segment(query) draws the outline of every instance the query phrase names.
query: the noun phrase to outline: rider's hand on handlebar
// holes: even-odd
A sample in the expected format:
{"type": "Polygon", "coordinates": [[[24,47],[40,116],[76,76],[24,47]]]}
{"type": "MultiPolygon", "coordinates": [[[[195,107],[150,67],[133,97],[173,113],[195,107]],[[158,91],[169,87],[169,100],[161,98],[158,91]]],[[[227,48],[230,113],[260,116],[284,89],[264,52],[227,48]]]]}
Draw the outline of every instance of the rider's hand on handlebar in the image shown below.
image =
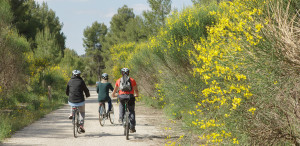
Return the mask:
{"type": "Polygon", "coordinates": [[[114,98],[115,98],[119,95],[116,93],[113,95],[111,96],[114,98]]]}

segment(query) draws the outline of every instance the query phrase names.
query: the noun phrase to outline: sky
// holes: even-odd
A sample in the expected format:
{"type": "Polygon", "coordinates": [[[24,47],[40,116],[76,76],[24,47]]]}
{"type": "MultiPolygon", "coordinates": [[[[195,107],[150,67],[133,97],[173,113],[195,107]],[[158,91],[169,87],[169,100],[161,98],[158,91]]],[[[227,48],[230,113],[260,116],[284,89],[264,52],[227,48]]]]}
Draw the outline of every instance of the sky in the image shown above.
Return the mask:
{"type": "MultiPolygon", "coordinates": [[[[91,26],[93,22],[98,21],[96,22],[103,23],[109,27],[111,19],[113,15],[117,14],[117,10],[125,5],[126,5],[130,8],[133,8],[134,15],[142,15],[142,12],[146,10],[151,10],[146,0],[34,0],[40,4],[42,4],[42,2],[46,2],[49,8],[53,10],[56,14],[60,21],[63,25],[62,31],[66,37],[66,47],[75,50],[79,56],[80,55],[85,54],[85,50],[83,46],[83,32],[86,27],[91,26]]],[[[185,7],[191,6],[192,4],[191,0],[172,0],[172,8],[176,8],[180,11],[185,7]]]]}

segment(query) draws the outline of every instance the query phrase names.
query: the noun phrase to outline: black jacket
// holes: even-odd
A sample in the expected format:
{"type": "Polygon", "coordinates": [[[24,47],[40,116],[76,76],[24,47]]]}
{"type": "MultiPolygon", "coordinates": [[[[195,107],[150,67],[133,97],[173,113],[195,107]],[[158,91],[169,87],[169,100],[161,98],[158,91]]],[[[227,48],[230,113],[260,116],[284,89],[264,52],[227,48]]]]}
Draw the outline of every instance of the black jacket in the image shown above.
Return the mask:
{"type": "Polygon", "coordinates": [[[72,76],[67,85],[66,91],[66,95],[69,96],[69,102],[75,103],[79,103],[85,101],[85,99],[83,93],[84,91],[86,96],[87,97],[91,96],[90,95],[89,91],[85,83],[81,77],[73,76],[72,76]]]}

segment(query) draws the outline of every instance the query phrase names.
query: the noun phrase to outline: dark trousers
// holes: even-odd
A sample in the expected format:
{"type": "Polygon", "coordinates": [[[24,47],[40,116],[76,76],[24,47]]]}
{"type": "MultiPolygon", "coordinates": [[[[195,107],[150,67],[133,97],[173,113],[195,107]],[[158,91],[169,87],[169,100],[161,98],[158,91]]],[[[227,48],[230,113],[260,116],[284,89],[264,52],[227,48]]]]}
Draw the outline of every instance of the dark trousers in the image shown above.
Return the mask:
{"type": "Polygon", "coordinates": [[[130,124],[130,128],[134,128],[136,124],[135,115],[135,97],[131,94],[127,95],[123,94],[118,96],[121,104],[119,104],[119,119],[123,119],[124,118],[125,110],[125,101],[129,99],[128,104],[129,116],[130,124]]]}
{"type": "Polygon", "coordinates": [[[112,102],[110,98],[108,101],[108,111],[107,112],[111,111],[112,107],[112,102]]]}

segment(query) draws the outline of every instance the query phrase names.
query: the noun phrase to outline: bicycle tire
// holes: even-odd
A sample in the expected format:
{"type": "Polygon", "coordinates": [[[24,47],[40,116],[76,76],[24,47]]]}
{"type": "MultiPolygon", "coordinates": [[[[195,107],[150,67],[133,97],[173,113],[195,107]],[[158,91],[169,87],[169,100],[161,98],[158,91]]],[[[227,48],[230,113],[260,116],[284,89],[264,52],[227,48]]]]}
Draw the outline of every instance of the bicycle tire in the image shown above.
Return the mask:
{"type": "Polygon", "coordinates": [[[130,126],[129,119],[129,112],[125,112],[125,115],[126,119],[125,117],[126,122],[125,126],[126,136],[126,140],[129,140],[129,124],[130,126]]]}
{"type": "Polygon", "coordinates": [[[81,123],[80,118],[80,113],[78,109],[76,113],[77,117],[76,115],[77,119],[77,129],[76,127],[77,131],[77,134],[81,134],[81,133],[80,129],[81,131],[80,127],[81,123]]]}
{"type": "Polygon", "coordinates": [[[73,121],[72,119],[73,127],[73,134],[75,138],[77,138],[78,130],[77,121],[78,123],[78,118],[77,111],[73,111],[73,121]]]}
{"type": "Polygon", "coordinates": [[[111,110],[108,114],[110,121],[111,124],[114,124],[115,115],[114,114],[114,110],[113,105],[111,109],[111,110]]]}
{"type": "Polygon", "coordinates": [[[126,137],[126,116],[124,116],[122,123],[124,130],[124,134],[126,137]]]}
{"type": "Polygon", "coordinates": [[[105,109],[102,103],[99,107],[99,122],[101,126],[104,126],[105,122],[105,109]]]}

